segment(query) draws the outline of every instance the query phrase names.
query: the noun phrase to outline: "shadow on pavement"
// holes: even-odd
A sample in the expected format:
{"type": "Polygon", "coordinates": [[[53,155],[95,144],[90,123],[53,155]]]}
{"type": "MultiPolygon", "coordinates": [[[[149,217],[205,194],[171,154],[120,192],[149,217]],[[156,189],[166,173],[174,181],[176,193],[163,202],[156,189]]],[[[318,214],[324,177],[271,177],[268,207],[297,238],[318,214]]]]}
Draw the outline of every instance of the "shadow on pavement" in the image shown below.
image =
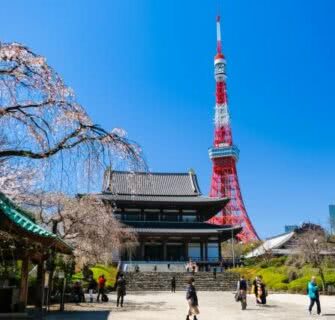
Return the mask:
{"type": "Polygon", "coordinates": [[[125,302],[124,307],[122,308],[115,308],[114,307],[113,312],[134,311],[152,311],[156,312],[163,311],[175,310],[175,308],[173,307],[167,307],[167,306],[166,302],[160,301],[162,302],[156,302],[144,301],[140,303],[136,303],[131,301],[129,302],[125,302]]]}
{"type": "Polygon", "coordinates": [[[46,319],[49,320],[101,320],[107,320],[110,312],[108,311],[72,311],[68,312],[58,312],[52,313],[47,315],[46,319]]]}

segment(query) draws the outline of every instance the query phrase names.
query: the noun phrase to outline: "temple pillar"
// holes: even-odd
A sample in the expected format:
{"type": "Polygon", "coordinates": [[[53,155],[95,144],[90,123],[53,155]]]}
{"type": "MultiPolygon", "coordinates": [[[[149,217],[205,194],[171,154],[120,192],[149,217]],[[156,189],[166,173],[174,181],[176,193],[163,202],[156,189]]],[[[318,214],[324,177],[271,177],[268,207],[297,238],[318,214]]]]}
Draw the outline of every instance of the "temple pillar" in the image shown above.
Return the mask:
{"type": "Polygon", "coordinates": [[[166,261],[167,261],[167,241],[165,240],[163,240],[163,260],[166,261]]]}
{"type": "Polygon", "coordinates": [[[45,291],[44,287],[45,283],[44,284],[45,276],[44,262],[42,258],[41,260],[38,264],[37,269],[37,281],[36,285],[37,289],[37,295],[36,306],[38,309],[42,309],[44,301],[44,291],[45,291]]]}
{"type": "Polygon", "coordinates": [[[204,244],[204,250],[205,256],[205,260],[208,261],[208,241],[207,238],[204,244]]]}
{"type": "Polygon", "coordinates": [[[200,246],[200,260],[203,261],[204,259],[204,244],[202,240],[201,239],[200,246]]]}
{"type": "Polygon", "coordinates": [[[218,242],[218,248],[219,252],[218,253],[219,260],[221,263],[222,260],[221,244],[222,245],[221,237],[220,235],[218,242]]]}
{"type": "Polygon", "coordinates": [[[189,241],[187,238],[184,243],[184,257],[185,261],[188,261],[189,260],[188,251],[188,247],[189,241]]]}
{"type": "Polygon", "coordinates": [[[144,238],[140,243],[140,260],[144,261],[145,259],[145,247],[144,238]]]}
{"type": "Polygon", "coordinates": [[[28,287],[28,272],[29,262],[29,258],[28,256],[24,256],[22,259],[21,273],[20,286],[19,301],[19,305],[20,311],[24,311],[26,307],[27,303],[28,287]]]}

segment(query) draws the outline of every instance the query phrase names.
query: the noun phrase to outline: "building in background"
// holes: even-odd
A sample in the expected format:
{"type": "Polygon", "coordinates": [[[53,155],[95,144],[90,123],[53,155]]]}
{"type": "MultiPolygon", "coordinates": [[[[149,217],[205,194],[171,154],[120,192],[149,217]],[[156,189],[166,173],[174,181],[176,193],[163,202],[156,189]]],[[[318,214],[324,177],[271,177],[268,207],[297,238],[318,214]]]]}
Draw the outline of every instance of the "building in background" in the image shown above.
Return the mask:
{"type": "Polygon", "coordinates": [[[298,225],[285,225],[285,233],[288,233],[293,231],[297,229],[298,227],[298,225]]]}
{"type": "Polygon", "coordinates": [[[334,204],[330,204],[329,207],[329,222],[331,229],[331,233],[334,234],[335,232],[335,206],[334,204]]]}

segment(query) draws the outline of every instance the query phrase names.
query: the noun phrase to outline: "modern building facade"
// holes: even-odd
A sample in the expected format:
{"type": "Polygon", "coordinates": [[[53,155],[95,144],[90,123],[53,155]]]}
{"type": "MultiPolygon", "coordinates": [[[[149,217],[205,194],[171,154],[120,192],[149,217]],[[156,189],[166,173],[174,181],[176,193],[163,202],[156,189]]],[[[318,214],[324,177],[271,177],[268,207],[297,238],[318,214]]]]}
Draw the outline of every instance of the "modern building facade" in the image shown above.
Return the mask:
{"type": "Polygon", "coordinates": [[[297,225],[285,225],[284,229],[286,234],[287,233],[288,233],[293,231],[299,228],[299,226],[297,225]]]}
{"type": "Polygon", "coordinates": [[[334,204],[330,204],[332,205],[329,205],[329,220],[331,229],[331,233],[334,234],[335,232],[335,206],[334,204]]]}
{"type": "Polygon", "coordinates": [[[105,174],[103,193],[96,195],[110,206],[117,218],[124,224],[133,228],[138,236],[139,245],[131,255],[127,252],[121,253],[121,261],[187,261],[191,259],[199,264],[218,264],[221,260],[220,244],[224,241],[233,237],[241,231],[240,226],[220,226],[205,222],[221,211],[228,202],[228,198],[213,198],[202,195],[198,183],[196,174],[192,171],[185,173],[153,173],[137,172],[133,173],[127,172],[107,170],[105,174]]]}

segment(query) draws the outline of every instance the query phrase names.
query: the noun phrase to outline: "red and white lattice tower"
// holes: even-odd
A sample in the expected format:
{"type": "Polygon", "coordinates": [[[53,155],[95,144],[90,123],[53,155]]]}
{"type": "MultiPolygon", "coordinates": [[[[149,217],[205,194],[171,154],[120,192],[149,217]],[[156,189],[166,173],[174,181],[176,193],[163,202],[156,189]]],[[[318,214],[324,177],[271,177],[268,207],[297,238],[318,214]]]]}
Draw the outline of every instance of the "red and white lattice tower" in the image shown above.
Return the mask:
{"type": "Polygon", "coordinates": [[[239,155],[239,149],[233,144],[229,113],[228,108],[226,82],[226,73],[225,69],[226,63],[225,58],[222,52],[220,22],[220,18],[218,15],[217,20],[217,53],[214,59],[216,87],[215,124],[215,131],[214,146],[209,149],[209,155],[213,164],[213,168],[210,193],[210,197],[228,197],[230,200],[222,212],[210,220],[211,223],[222,225],[239,225],[243,227],[242,232],[237,236],[241,241],[246,242],[259,239],[257,234],[248,216],[242,197],[240,189],[236,167],[239,155]]]}

